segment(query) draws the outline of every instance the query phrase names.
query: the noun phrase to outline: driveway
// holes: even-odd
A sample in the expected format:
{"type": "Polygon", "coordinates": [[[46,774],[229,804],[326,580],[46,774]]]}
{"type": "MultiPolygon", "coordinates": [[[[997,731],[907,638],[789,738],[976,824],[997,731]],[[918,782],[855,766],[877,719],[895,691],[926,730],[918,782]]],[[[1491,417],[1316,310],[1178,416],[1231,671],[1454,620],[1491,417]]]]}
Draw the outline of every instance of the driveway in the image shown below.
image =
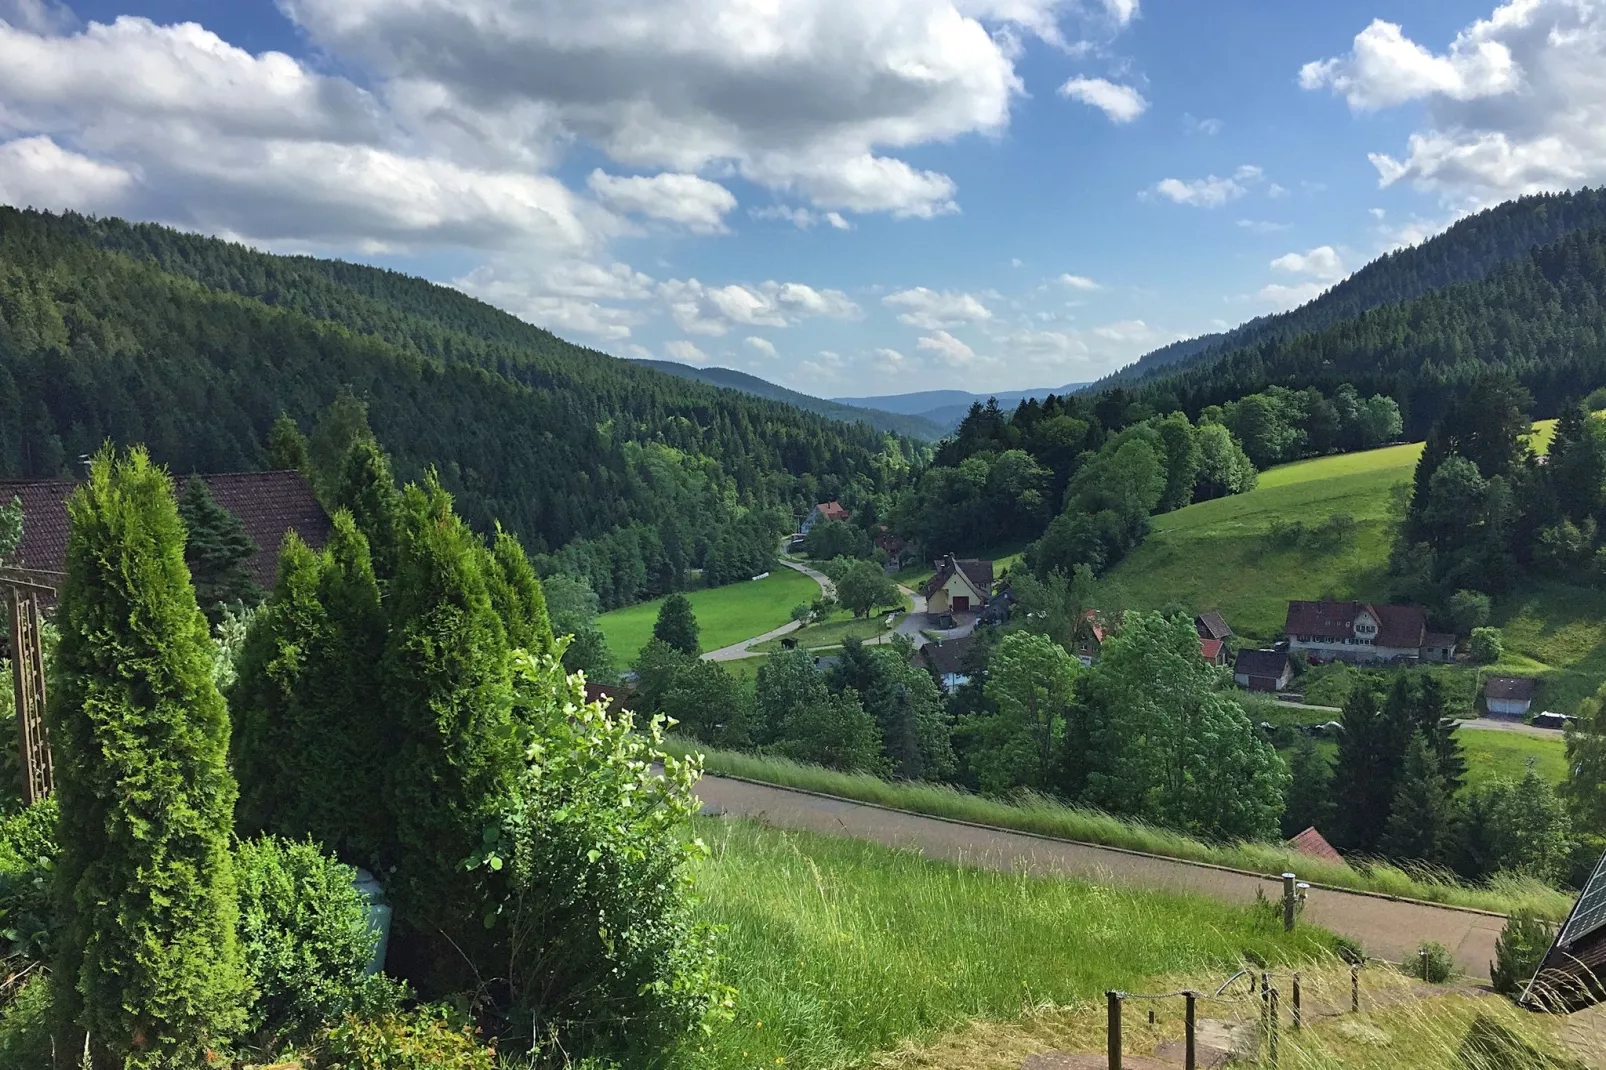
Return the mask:
{"type": "Polygon", "coordinates": [[[1484,717],[1459,721],[1459,727],[1472,730],[1505,732],[1559,741],[1565,738],[1563,731],[1556,729],[1547,729],[1524,723],[1484,717]]]}

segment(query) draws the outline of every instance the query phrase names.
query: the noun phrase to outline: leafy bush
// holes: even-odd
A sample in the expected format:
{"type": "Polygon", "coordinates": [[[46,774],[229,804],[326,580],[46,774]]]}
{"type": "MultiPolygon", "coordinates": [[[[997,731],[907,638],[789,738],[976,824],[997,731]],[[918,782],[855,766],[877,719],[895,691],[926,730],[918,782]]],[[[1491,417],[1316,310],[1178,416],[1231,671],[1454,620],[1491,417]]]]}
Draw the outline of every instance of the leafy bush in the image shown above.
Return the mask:
{"type": "Polygon", "coordinates": [[[27,983],[0,1012],[0,1070],[44,1070],[53,1064],[51,987],[47,978],[37,977],[27,983]]]}
{"type": "Polygon", "coordinates": [[[301,1041],[359,1006],[366,985],[364,973],[378,936],[370,926],[364,898],[353,883],[355,870],[332,859],[312,842],[296,843],[267,837],[242,843],[236,850],[240,939],[255,1000],[250,1006],[248,1028],[259,1037],[301,1041]]]}
{"type": "Polygon", "coordinates": [[[1424,981],[1435,984],[1447,983],[1457,970],[1448,948],[1439,943],[1430,941],[1419,945],[1414,966],[1421,974],[1424,981]]]}
{"type": "Polygon", "coordinates": [[[479,1040],[476,1030],[443,1007],[427,1006],[409,1014],[390,1013],[371,1019],[349,1016],[327,1033],[318,1065],[319,1070],[495,1070],[495,1054],[479,1040]]]}
{"type": "Polygon", "coordinates": [[[53,877],[57,853],[55,831],[60,809],[52,796],[0,821],[0,937],[3,941],[4,954],[14,968],[48,958],[50,930],[54,927],[55,910],[53,877]]]}
{"type": "Polygon", "coordinates": [[[1503,643],[1500,629],[1493,627],[1480,627],[1472,630],[1469,642],[1469,651],[1474,661],[1484,664],[1491,664],[1500,660],[1503,655],[1503,643]]]}
{"type": "Polygon", "coordinates": [[[1509,996],[1516,996],[1534,975],[1555,936],[1555,927],[1529,910],[1519,909],[1511,914],[1497,941],[1495,962],[1491,964],[1491,979],[1495,990],[1509,996]]]}

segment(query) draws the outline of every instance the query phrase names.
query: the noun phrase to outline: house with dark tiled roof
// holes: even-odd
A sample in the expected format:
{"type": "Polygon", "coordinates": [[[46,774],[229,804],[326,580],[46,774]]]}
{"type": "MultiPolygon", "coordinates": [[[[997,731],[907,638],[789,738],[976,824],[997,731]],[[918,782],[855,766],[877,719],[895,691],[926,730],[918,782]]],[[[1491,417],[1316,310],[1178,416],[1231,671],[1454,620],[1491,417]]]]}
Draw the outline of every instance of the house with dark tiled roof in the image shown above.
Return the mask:
{"type": "Polygon", "coordinates": [[[1234,678],[1238,685],[1252,691],[1273,692],[1281,691],[1287,688],[1293,677],[1293,669],[1290,658],[1284,651],[1259,649],[1239,651],[1234,664],[1234,678]]]}
{"type": "Polygon", "coordinates": [[[1233,632],[1219,612],[1215,611],[1210,611],[1197,615],[1194,619],[1194,623],[1201,640],[1215,640],[1223,642],[1232,637],[1233,632]]]}
{"type": "Polygon", "coordinates": [[[966,683],[984,668],[982,661],[985,650],[977,637],[973,635],[961,638],[931,642],[917,650],[911,658],[910,664],[929,672],[942,690],[950,694],[966,683]]]}
{"type": "Polygon", "coordinates": [[[1376,604],[1347,601],[1289,601],[1285,626],[1290,650],[1304,651],[1318,659],[1358,662],[1376,662],[1423,658],[1430,651],[1442,650],[1442,646],[1430,649],[1425,610],[1421,606],[1376,604]]]}
{"type": "Polygon", "coordinates": [[[920,592],[926,600],[928,613],[934,614],[978,612],[986,605],[991,596],[993,580],[993,565],[991,561],[975,559],[958,559],[951,553],[936,563],[936,573],[924,586],[920,592]]]}
{"type": "MultiPolygon", "coordinates": [[[[200,475],[216,501],[239,519],[258,550],[245,564],[253,580],[266,591],[276,582],[278,551],[285,535],[293,530],[314,550],[322,550],[332,530],[330,521],[303,476],[294,471],[200,475]]],[[[58,572],[65,568],[68,526],[66,502],[78,483],[72,480],[0,482],[0,501],[19,500],[24,513],[23,537],[17,553],[19,567],[58,572]]]]}

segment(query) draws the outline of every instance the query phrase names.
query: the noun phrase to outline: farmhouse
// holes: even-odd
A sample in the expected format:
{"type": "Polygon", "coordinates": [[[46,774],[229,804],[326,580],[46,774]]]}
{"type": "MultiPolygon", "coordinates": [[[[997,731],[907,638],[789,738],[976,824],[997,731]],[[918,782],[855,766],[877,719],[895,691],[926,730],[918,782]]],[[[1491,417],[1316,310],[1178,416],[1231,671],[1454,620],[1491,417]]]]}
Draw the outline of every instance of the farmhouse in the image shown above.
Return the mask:
{"type": "Polygon", "coordinates": [[[1285,690],[1293,677],[1292,665],[1287,653],[1275,650],[1240,650],[1234,665],[1234,678],[1237,685],[1252,691],[1275,692],[1285,690]]]}
{"type": "Polygon", "coordinates": [[[1487,710],[1491,715],[1524,716],[1529,712],[1537,687],[1535,679],[1500,676],[1491,676],[1485,683],[1484,694],[1487,710]]]}
{"type": "Polygon", "coordinates": [[[815,524],[824,521],[835,521],[846,522],[851,514],[838,501],[832,501],[815,505],[806,516],[799,530],[806,535],[815,524]]]}
{"type": "Polygon", "coordinates": [[[968,682],[983,667],[979,664],[984,650],[974,635],[962,638],[929,643],[915,652],[910,661],[911,665],[929,671],[944,693],[951,694],[968,682]]]}
{"type": "Polygon", "coordinates": [[[1109,637],[1110,629],[1098,616],[1096,611],[1090,609],[1084,612],[1076,630],[1074,642],[1074,652],[1084,667],[1089,667],[1099,658],[1103,642],[1109,637]]]}
{"type": "Polygon", "coordinates": [[[990,598],[993,579],[993,566],[991,561],[975,559],[958,559],[950,553],[936,563],[936,573],[920,592],[927,602],[927,612],[931,614],[978,612],[984,607],[990,598]]]}
{"type": "MultiPolygon", "coordinates": [[[[263,472],[200,475],[217,503],[236,516],[258,549],[244,564],[252,579],[266,592],[276,583],[279,547],[287,533],[294,530],[313,551],[324,548],[333,527],[304,477],[296,471],[263,472]]],[[[29,482],[0,482],[0,503],[17,497],[23,509],[23,537],[18,550],[18,564],[24,568],[59,572],[65,569],[68,522],[66,501],[78,484],[73,479],[29,482]]]]}
{"type": "MultiPolygon", "coordinates": [[[[1323,658],[1357,662],[1373,662],[1424,658],[1432,651],[1442,651],[1443,637],[1433,637],[1441,643],[1441,647],[1428,647],[1430,635],[1426,627],[1426,611],[1420,606],[1327,601],[1289,601],[1285,629],[1291,650],[1301,650],[1323,658]]],[[[1453,655],[1453,636],[1450,648],[1453,655]]]]}

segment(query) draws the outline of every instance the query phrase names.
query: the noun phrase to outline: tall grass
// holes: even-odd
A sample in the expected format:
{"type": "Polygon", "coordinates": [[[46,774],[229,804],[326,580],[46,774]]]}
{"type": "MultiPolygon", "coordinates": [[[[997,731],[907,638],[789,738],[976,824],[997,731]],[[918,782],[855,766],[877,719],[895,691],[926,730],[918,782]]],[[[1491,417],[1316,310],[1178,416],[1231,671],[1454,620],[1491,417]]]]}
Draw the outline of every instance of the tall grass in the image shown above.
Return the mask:
{"type": "Polygon", "coordinates": [[[782,759],[708,749],[677,739],[669,743],[678,752],[703,752],[706,771],[808,790],[907,811],[1267,874],[1295,871],[1304,880],[1335,887],[1506,913],[1523,906],[1554,920],[1564,918],[1571,906],[1571,897],[1531,879],[1503,875],[1483,885],[1468,885],[1438,874],[1413,873],[1382,863],[1353,868],[1305,856],[1276,843],[1208,844],[1174,831],[1066,805],[1040,796],[1026,795],[1010,802],[978,796],[943,785],[915,782],[890,782],[869,775],[845,773],[782,759]]]}
{"type": "Polygon", "coordinates": [[[1042,1006],[1090,1001],[1109,988],[1140,990],[1158,976],[1185,973],[1203,983],[1224,978],[1243,963],[1246,951],[1272,962],[1297,963],[1329,954],[1331,936],[1309,927],[1287,935],[1270,915],[1204,898],[1096,886],[1078,881],[1034,878],[927,861],[913,852],[810,833],[775,831],[741,819],[701,819],[697,829],[713,850],[696,875],[703,917],[722,927],[723,979],[738,989],[736,1014],[685,1053],[684,1064],[695,1070],[762,1067],[833,1068],[862,1065],[877,1053],[942,1034],[973,1020],[1009,1020],[1042,1006]]]}

